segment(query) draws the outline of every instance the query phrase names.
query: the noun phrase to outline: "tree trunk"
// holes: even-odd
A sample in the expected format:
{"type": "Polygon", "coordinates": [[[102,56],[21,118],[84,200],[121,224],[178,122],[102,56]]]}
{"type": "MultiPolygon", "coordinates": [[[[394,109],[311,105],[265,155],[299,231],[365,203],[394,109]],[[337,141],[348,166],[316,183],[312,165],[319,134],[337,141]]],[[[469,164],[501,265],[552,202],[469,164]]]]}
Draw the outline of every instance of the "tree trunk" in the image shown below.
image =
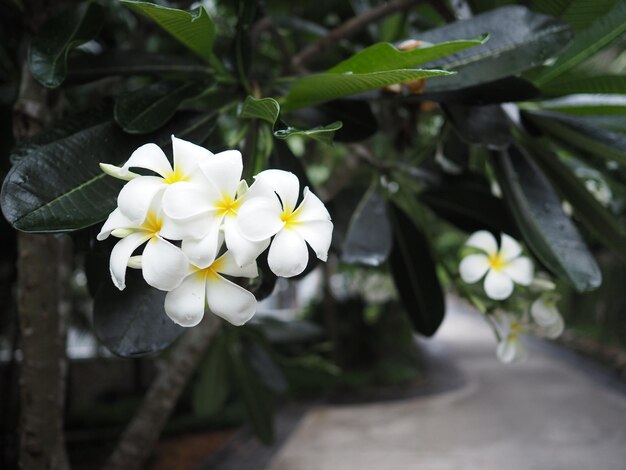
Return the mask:
{"type": "Polygon", "coordinates": [[[199,362],[209,346],[211,339],[217,331],[220,324],[218,317],[208,314],[200,324],[186,332],[175,345],[165,361],[161,370],[145,396],[142,404],[132,420],[124,431],[116,448],[104,468],[106,470],[135,470],[140,469],[152,451],[183,390],[196,369],[199,362]]]}

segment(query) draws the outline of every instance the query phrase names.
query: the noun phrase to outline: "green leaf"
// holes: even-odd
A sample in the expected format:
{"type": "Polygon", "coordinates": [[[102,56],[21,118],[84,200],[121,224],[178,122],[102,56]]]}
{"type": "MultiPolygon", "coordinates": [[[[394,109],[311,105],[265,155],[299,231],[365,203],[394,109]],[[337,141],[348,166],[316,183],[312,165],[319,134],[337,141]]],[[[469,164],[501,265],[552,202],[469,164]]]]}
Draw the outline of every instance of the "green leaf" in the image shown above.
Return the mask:
{"type": "Polygon", "coordinates": [[[512,139],[507,118],[500,105],[474,106],[467,106],[449,103],[449,104],[442,105],[448,119],[459,136],[466,142],[470,144],[481,144],[493,149],[502,149],[507,147],[510,143],[512,139]]]}
{"type": "Polygon", "coordinates": [[[540,86],[561,75],[587,59],[616,40],[626,32],[626,2],[618,1],[610,11],[595,21],[586,29],[577,35],[570,45],[565,49],[553,65],[545,70],[534,82],[540,86]]]}
{"type": "Polygon", "coordinates": [[[485,32],[490,33],[490,40],[484,44],[429,63],[428,67],[442,68],[448,70],[453,69],[459,72],[457,76],[446,79],[436,78],[428,81],[426,87],[427,92],[457,89],[492,81],[522,72],[541,64],[558,53],[568,42],[572,36],[569,26],[565,23],[550,17],[534,13],[521,6],[506,6],[478,15],[466,20],[449,24],[420,34],[420,40],[437,43],[457,38],[475,37],[485,32]]]}
{"type": "Polygon", "coordinates": [[[577,176],[565,165],[561,161],[558,156],[551,152],[544,141],[529,138],[522,141],[525,147],[546,176],[550,179],[563,198],[573,206],[575,215],[591,233],[607,247],[626,260],[626,228],[619,223],[615,216],[608,211],[587,189],[577,176]]]}
{"type": "Polygon", "coordinates": [[[431,336],[436,332],[443,320],[445,312],[445,302],[443,292],[436,273],[436,266],[427,237],[404,211],[392,203],[389,207],[389,213],[393,228],[394,245],[390,255],[390,266],[392,275],[402,303],[416,331],[426,336],[431,336]]]}
{"type": "Polygon", "coordinates": [[[121,0],[122,3],[132,10],[151,19],[181,43],[205,60],[211,62],[213,58],[212,50],[216,32],[215,25],[203,6],[198,7],[188,12],[141,1],[131,0],[121,0]]]}
{"type": "Polygon", "coordinates": [[[402,83],[428,77],[453,75],[453,72],[438,70],[406,69],[377,72],[349,74],[324,73],[306,76],[295,83],[290,90],[283,105],[284,110],[289,110],[313,105],[334,99],[384,87],[396,83],[402,83]]]}
{"type": "Polygon", "coordinates": [[[533,113],[525,112],[524,116],[541,129],[569,148],[579,149],[609,161],[614,160],[626,166],[626,136],[621,133],[608,130],[588,123],[581,119],[554,113],[533,113]]]}
{"type": "Polygon", "coordinates": [[[222,407],[228,398],[231,386],[228,358],[228,350],[227,335],[221,334],[214,338],[205,357],[198,370],[198,376],[194,384],[192,392],[192,401],[193,411],[198,415],[207,417],[216,414],[222,407]]]}
{"type": "Polygon", "coordinates": [[[557,17],[562,15],[565,12],[572,2],[572,0],[531,0],[531,5],[534,10],[548,15],[557,17]]]}
{"type": "MultiPolygon", "coordinates": [[[[492,81],[458,89],[446,90],[438,92],[425,91],[422,96],[414,97],[420,100],[426,99],[446,103],[456,103],[470,105],[482,105],[530,100],[539,96],[540,92],[532,83],[520,78],[511,76],[492,81]]],[[[402,97],[402,100],[407,101],[407,97],[402,97]]]]}
{"type": "Polygon", "coordinates": [[[261,119],[267,121],[273,126],[278,118],[280,111],[280,106],[277,101],[272,98],[267,98],[257,99],[251,96],[247,96],[240,110],[240,117],[246,119],[261,119]]]}
{"type": "Polygon", "coordinates": [[[164,306],[165,292],[157,290],[147,285],[139,271],[129,269],[126,278],[127,285],[124,291],[120,291],[108,280],[100,285],[94,299],[94,330],[99,340],[114,354],[124,357],[139,357],[158,352],[169,346],[185,329],[177,325],[165,314],[164,306]]]}
{"type": "Polygon", "coordinates": [[[124,133],[111,118],[67,134],[61,138],[35,147],[23,154],[9,172],[3,184],[0,199],[3,214],[13,227],[21,231],[46,233],[70,231],[90,226],[104,220],[116,206],[116,199],[123,182],[106,175],[99,169],[99,162],[121,165],[135,149],[146,142],[153,142],[164,148],[170,147],[172,134],[201,144],[213,127],[213,114],[181,113],[179,117],[156,133],[138,136],[124,133]]]}
{"type": "Polygon", "coordinates": [[[65,9],[58,15],[50,19],[33,39],[31,43],[28,55],[29,66],[34,78],[47,88],[54,88],[59,86],[65,78],[67,70],[67,58],[69,51],[94,38],[100,30],[104,19],[104,9],[96,3],[86,2],[75,6],[71,6],[65,9]]]}
{"type": "Polygon", "coordinates": [[[565,112],[572,114],[589,115],[587,114],[626,115],[626,95],[619,95],[615,94],[611,95],[582,94],[578,95],[572,95],[534,103],[531,106],[546,110],[565,112]]]}
{"type": "Polygon", "coordinates": [[[561,96],[575,94],[621,94],[626,95],[626,75],[606,75],[590,76],[586,77],[576,73],[549,82],[541,87],[541,92],[545,95],[561,96]]]}
{"type": "Polygon", "coordinates": [[[161,77],[167,73],[181,73],[188,77],[205,76],[213,72],[210,67],[194,58],[178,55],[171,55],[141,51],[113,50],[98,55],[86,54],[74,55],[68,59],[67,80],[75,82],[82,82],[99,79],[104,77],[118,75],[122,76],[139,75],[150,75],[161,77]]]}
{"type": "Polygon", "coordinates": [[[293,136],[301,136],[314,139],[326,144],[332,144],[333,139],[335,132],[339,130],[342,126],[342,122],[338,121],[327,125],[305,130],[298,129],[291,127],[284,129],[274,131],[274,136],[279,139],[285,140],[293,136]]]}
{"type": "Polygon", "coordinates": [[[385,202],[377,190],[373,187],[367,191],[355,210],[351,219],[343,244],[341,252],[341,259],[344,263],[371,266],[379,266],[388,258],[392,244],[392,236],[390,223],[385,202]]]}
{"type": "Polygon", "coordinates": [[[578,292],[585,292],[596,288],[602,283],[602,276],[599,268],[573,222],[563,211],[561,201],[545,176],[529,158],[526,154],[513,145],[508,152],[500,152],[493,155],[494,169],[505,200],[514,216],[527,245],[547,269],[551,270],[560,277],[569,281],[578,292]]]}
{"type": "Polygon", "coordinates": [[[587,27],[600,16],[604,15],[616,4],[616,0],[573,0],[564,12],[560,16],[563,20],[567,22],[577,31],[585,29],[587,27]]]}
{"type": "Polygon", "coordinates": [[[432,61],[468,48],[483,44],[488,40],[489,34],[483,34],[475,39],[450,41],[421,47],[407,51],[401,51],[389,43],[377,43],[363,50],[328,70],[327,73],[366,73],[414,68],[419,65],[432,61]]]}
{"type": "Polygon", "coordinates": [[[204,81],[162,81],[134,91],[123,93],[115,100],[114,117],[116,121],[126,132],[134,134],[144,134],[158,129],[170,120],[183,101],[200,95],[207,89],[208,83],[204,81]]]}

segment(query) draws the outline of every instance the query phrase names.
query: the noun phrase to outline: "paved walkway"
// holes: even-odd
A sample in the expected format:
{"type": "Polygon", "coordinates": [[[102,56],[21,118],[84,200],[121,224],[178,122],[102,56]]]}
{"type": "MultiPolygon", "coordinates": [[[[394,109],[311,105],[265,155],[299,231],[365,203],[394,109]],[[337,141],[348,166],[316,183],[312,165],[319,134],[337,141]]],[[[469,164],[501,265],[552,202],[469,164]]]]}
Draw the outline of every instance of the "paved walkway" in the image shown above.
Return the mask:
{"type": "Polygon", "coordinates": [[[532,357],[525,363],[509,366],[498,363],[495,357],[493,338],[487,326],[478,315],[453,302],[451,313],[434,339],[425,342],[431,362],[463,376],[463,386],[442,393],[393,402],[360,405],[320,406],[308,412],[272,460],[269,470],[463,470],[486,469],[511,470],[626,470],[626,389],[618,383],[613,383],[610,375],[567,353],[537,341],[530,343],[532,357]]]}

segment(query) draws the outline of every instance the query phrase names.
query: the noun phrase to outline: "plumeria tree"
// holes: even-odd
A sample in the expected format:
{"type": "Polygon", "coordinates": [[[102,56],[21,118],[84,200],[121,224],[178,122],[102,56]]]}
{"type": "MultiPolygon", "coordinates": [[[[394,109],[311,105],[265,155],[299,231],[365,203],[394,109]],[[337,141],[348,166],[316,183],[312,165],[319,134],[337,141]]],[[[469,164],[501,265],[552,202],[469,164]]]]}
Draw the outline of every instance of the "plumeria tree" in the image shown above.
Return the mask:
{"type": "MultiPolygon", "coordinates": [[[[623,59],[619,45],[626,28],[626,3],[612,0],[504,1],[443,2],[410,0],[334,2],[149,2],[133,0],[68,2],[13,0],[0,6],[3,138],[2,229],[9,261],[18,253],[18,294],[15,303],[21,329],[23,420],[21,457],[26,468],[41,468],[43,460],[65,466],[58,415],[41,424],[39,411],[62,408],[64,318],[62,304],[67,267],[75,260],[60,234],[71,234],[75,253],[83,260],[93,301],[93,329],[104,346],[123,358],[156,353],[172,345],[166,364],[109,461],[109,468],[137,468],[149,453],[177,399],[222,323],[239,326],[253,321],[258,301],[270,294],[278,277],[298,280],[323,264],[326,278],[349,265],[365,266],[390,276],[414,333],[434,335],[445,315],[444,286],[469,300],[493,327],[498,358],[510,363],[526,356],[520,333],[557,337],[565,325],[556,305],[561,285],[583,292],[597,288],[603,280],[592,250],[608,250],[623,259],[626,255],[626,235],[617,199],[624,193],[626,152],[623,59]],[[40,398],[34,391],[41,386],[56,392],[40,398]]],[[[236,346],[224,352],[254,426],[262,439],[271,440],[271,415],[255,391],[263,381],[236,346]]],[[[332,291],[325,289],[328,314],[340,320],[342,312],[332,308],[332,291]]]]}

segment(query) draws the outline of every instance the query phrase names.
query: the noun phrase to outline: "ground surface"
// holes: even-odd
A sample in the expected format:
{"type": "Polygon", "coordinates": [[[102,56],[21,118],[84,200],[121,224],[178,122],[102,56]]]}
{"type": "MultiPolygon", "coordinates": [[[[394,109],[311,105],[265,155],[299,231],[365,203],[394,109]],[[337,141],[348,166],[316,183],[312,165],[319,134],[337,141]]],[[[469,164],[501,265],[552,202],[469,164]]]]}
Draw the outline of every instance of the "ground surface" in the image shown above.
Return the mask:
{"type": "Polygon", "coordinates": [[[272,458],[269,470],[469,470],[478,469],[535,470],[626,470],[626,388],[606,371],[567,351],[535,341],[530,344],[532,356],[526,363],[510,366],[499,364],[495,358],[493,336],[481,318],[454,301],[445,323],[434,339],[425,342],[431,378],[426,394],[404,400],[354,405],[322,405],[307,411],[272,458]]]}

